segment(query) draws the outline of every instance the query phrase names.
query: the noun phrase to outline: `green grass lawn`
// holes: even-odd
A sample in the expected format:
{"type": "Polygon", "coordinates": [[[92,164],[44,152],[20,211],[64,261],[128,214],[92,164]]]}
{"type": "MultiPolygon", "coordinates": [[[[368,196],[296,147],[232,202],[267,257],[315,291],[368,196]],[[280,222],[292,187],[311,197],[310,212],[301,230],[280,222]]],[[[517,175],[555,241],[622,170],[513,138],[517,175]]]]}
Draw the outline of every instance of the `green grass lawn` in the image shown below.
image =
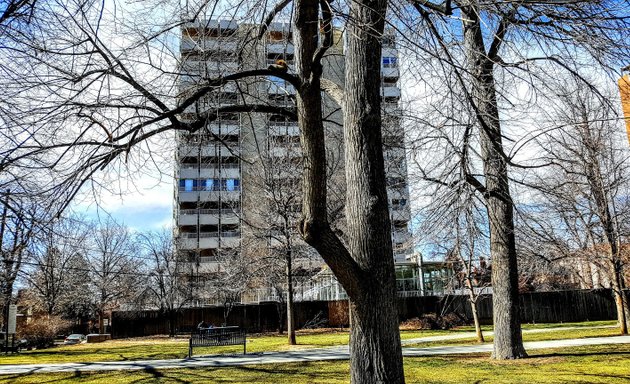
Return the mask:
{"type": "MultiPolygon", "coordinates": [[[[48,349],[29,351],[24,351],[19,354],[5,355],[0,354],[0,364],[26,364],[105,361],[126,361],[152,359],[173,359],[186,357],[188,352],[188,339],[152,338],[140,338],[138,339],[129,339],[113,340],[96,344],[85,344],[53,347],[48,349]]],[[[349,334],[347,330],[328,330],[324,332],[298,332],[297,339],[298,345],[294,346],[287,345],[287,335],[268,334],[248,336],[247,341],[247,351],[252,353],[259,352],[292,350],[333,346],[340,345],[347,345],[349,341],[349,334]]],[[[225,353],[242,353],[242,346],[195,348],[195,355],[225,353]]],[[[402,331],[400,335],[404,338],[412,338],[446,334],[451,331],[402,331]]]]}
{"type": "MultiPolygon", "coordinates": [[[[485,355],[449,356],[437,357],[405,358],[405,373],[407,383],[544,383],[602,383],[610,384],[630,382],[630,345],[605,345],[572,348],[568,350],[564,349],[531,351],[530,358],[513,361],[492,361],[485,355]]],[[[91,373],[72,373],[34,374],[15,376],[0,376],[0,384],[92,383],[120,384],[125,383],[287,383],[296,384],[337,383],[348,383],[348,361],[260,365],[241,367],[219,368],[180,369],[91,373]]]]}
{"type": "MultiPolygon", "coordinates": [[[[114,340],[96,344],[85,344],[66,346],[60,346],[48,349],[31,351],[24,351],[20,354],[6,355],[0,355],[0,364],[30,364],[78,362],[113,361],[123,361],[185,358],[188,351],[188,339],[148,338],[139,339],[130,339],[114,340]]],[[[343,345],[347,345],[349,339],[348,330],[327,330],[323,331],[299,331],[297,336],[298,346],[288,346],[286,335],[269,334],[248,336],[247,351],[252,352],[280,351],[343,345]]],[[[616,334],[616,329],[585,329],[550,332],[538,334],[524,334],[524,340],[545,340],[566,338],[604,336],[616,334]]],[[[444,331],[440,330],[420,331],[401,331],[402,340],[430,336],[456,334],[470,331],[471,327],[462,327],[454,330],[444,331]]],[[[221,347],[195,348],[195,354],[242,353],[242,346],[221,347]]],[[[473,343],[475,340],[471,338],[437,342],[416,344],[423,347],[429,346],[473,343]]],[[[609,325],[615,322],[598,323],[579,323],[585,325],[609,325]]],[[[554,324],[554,326],[576,326],[573,324],[554,324]]],[[[545,328],[544,324],[536,326],[540,328],[545,328]]],[[[524,325],[524,330],[530,327],[524,325]]]]}
{"type": "MultiPolygon", "coordinates": [[[[566,339],[613,336],[619,335],[619,330],[616,328],[596,328],[592,329],[581,329],[559,330],[544,332],[529,333],[525,332],[523,334],[523,339],[525,342],[532,341],[557,340],[566,339]]],[[[478,342],[474,336],[469,338],[466,338],[433,342],[425,342],[405,345],[408,347],[426,347],[450,345],[464,345],[475,344],[478,342]]],[[[484,335],[485,341],[487,343],[492,343],[494,337],[490,335],[484,335]]],[[[537,328],[543,330],[552,327],[537,328]]]]}

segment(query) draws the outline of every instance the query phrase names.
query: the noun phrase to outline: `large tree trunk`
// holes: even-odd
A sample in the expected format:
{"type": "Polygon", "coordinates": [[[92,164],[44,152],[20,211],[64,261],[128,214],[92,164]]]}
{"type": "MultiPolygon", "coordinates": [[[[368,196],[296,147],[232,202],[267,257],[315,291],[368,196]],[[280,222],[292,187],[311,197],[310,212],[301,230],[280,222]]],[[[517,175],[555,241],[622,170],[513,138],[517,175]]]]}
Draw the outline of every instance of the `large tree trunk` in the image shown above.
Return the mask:
{"type": "Polygon", "coordinates": [[[490,233],[490,252],[492,260],[492,276],[493,298],[494,346],[493,359],[514,359],[526,356],[522,341],[518,295],[518,280],[513,213],[513,205],[509,189],[507,163],[502,152],[502,137],[493,72],[493,62],[488,58],[481,30],[481,22],[478,11],[471,3],[461,8],[464,28],[464,41],[471,81],[471,96],[480,126],[480,140],[485,179],[485,195],[490,233]]]}
{"type": "Polygon", "coordinates": [[[363,289],[355,295],[351,295],[351,307],[352,323],[350,344],[351,356],[351,377],[353,383],[404,383],[397,309],[397,299],[387,196],[382,145],[381,122],[380,74],[381,66],[381,38],[384,27],[385,2],[378,0],[353,3],[351,11],[351,21],[346,34],[346,85],[344,121],[345,166],[347,185],[347,198],[346,207],[348,243],[351,256],[367,274],[363,289]]]}
{"type": "Polygon", "coordinates": [[[297,106],[304,162],[303,215],[299,228],[303,238],[319,252],[350,296],[352,324],[350,345],[351,355],[351,383],[404,383],[402,360],[396,305],[395,280],[382,148],[380,107],[380,77],[381,43],[386,5],[385,0],[352,3],[351,24],[346,31],[346,96],[344,102],[344,141],[346,157],[347,196],[348,250],[331,229],[327,217],[325,140],[322,119],[320,83],[321,64],[315,60],[319,35],[318,20],[318,0],[296,0],[294,40],[296,56],[296,71],[300,77],[300,88],[297,99],[297,106]]]}

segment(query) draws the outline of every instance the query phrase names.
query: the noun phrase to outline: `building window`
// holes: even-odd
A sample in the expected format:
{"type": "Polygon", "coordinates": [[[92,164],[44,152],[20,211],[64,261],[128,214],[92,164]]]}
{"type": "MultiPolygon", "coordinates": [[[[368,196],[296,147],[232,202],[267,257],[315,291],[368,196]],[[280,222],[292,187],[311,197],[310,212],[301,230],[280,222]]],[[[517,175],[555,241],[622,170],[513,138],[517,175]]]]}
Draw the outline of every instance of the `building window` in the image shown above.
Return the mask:
{"type": "Polygon", "coordinates": [[[384,68],[393,68],[397,67],[397,58],[395,57],[383,57],[382,59],[382,63],[384,68]]]}
{"type": "Polygon", "coordinates": [[[392,208],[395,209],[401,209],[405,207],[406,205],[406,199],[392,199],[392,208]]]}
{"type": "Polygon", "coordinates": [[[239,184],[240,184],[238,179],[226,179],[224,180],[223,181],[223,190],[230,191],[238,191],[239,189],[239,184]]]}
{"type": "Polygon", "coordinates": [[[197,181],[193,179],[184,179],[180,180],[180,190],[188,192],[193,191],[194,191],[196,186],[197,186],[197,181]]]}
{"type": "Polygon", "coordinates": [[[205,184],[204,186],[206,191],[214,191],[218,190],[218,185],[219,187],[218,180],[219,179],[208,179],[201,181],[205,184]]]}

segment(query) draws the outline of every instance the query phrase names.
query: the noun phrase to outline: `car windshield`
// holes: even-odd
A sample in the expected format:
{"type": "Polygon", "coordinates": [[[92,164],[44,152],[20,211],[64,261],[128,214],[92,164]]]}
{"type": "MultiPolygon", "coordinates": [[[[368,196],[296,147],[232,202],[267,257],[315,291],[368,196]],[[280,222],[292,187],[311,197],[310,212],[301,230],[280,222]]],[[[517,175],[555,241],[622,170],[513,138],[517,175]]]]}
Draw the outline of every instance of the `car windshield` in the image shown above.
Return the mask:
{"type": "Polygon", "coordinates": [[[79,334],[73,334],[66,337],[69,339],[79,339],[83,336],[79,334]]]}

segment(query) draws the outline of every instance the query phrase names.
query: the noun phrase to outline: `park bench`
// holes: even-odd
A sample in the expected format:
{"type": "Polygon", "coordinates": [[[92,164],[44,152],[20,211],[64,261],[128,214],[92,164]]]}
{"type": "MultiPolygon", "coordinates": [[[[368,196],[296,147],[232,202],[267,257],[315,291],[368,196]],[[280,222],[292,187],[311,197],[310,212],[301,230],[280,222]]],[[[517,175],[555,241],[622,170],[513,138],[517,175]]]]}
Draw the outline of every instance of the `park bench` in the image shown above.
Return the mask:
{"type": "Polygon", "coordinates": [[[243,354],[246,354],[246,333],[244,329],[238,326],[227,326],[223,327],[201,328],[192,332],[189,342],[189,350],[188,357],[190,358],[193,353],[193,348],[198,347],[239,345],[243,344],[243,354]]]}

